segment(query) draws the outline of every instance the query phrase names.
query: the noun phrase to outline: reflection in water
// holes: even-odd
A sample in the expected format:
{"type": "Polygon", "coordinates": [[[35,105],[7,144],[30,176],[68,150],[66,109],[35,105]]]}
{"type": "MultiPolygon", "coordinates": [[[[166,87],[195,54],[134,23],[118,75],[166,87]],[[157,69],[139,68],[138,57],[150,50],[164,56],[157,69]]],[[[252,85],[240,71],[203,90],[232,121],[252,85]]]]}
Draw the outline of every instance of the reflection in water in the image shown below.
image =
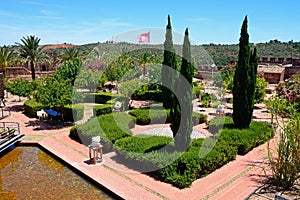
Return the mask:
{"type": "Polygon", "coordinates": [[[34,147],[18,147],[13,150],[5,154],[0,156],[0,199],[113,199],[93,185],[82,178],[65,166],[38,148],[34,147]]]}

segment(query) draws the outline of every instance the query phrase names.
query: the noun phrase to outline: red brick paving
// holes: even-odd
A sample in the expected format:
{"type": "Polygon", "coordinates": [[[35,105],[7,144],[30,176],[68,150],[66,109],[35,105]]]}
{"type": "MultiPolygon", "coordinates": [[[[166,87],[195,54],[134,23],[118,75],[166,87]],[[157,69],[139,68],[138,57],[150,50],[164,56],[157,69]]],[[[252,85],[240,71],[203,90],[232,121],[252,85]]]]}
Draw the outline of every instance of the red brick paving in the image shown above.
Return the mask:
{"type": "Polygon", "coordinates": [[[108,153],[103,155],[103,162],[96,165],[90,165],[84,161],[88,161],[88,149],[87,147],[72,140],[68,137],[70,127],[59,129],[49,130],[45,129],[45,123],[37,120],[28,118],[20,112],[12,111],[11,116],[1,121],[19,121],[22,135],[25,133],[24,142],[30,142],[37,143],[60,158],[113,192],[125,199],[227,199],[245,199],[256,189],[261,185],[261,181],[265,181],[263,169],[260,165],[266,155],[266,144],[256,148],[245,156],[238,156],[237,159],[231,162],[207,176],[197,180],[188,188],[182,190],[143,174],[134,171],[116,162],[113,158],[115,154],[114,152],[108,153]]]}

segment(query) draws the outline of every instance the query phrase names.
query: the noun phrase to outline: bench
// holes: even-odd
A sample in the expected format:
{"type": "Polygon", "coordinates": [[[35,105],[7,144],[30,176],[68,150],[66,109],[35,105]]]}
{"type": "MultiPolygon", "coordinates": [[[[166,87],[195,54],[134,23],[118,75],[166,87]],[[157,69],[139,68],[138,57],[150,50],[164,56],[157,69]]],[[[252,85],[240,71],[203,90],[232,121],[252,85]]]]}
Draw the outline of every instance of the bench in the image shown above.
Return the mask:
{"type": "Polygon", "coordinates": [[[55,119],[59,119],[57,118],[61,119],[61,113],[57,111],[50,109],[49,110],[45,110],[46,114],[47,112],[48,118],[55,119]]]}

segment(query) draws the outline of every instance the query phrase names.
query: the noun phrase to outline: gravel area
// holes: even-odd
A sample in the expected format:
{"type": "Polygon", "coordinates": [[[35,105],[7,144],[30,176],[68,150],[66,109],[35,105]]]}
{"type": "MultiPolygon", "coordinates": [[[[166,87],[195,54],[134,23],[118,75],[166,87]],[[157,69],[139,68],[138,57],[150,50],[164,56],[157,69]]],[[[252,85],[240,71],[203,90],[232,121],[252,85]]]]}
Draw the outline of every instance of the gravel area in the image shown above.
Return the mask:
{"type": "MultiPolygon", "coordinates": [[[[151,128],[153,129],[149,129],[142,132],[139,134],[151,135],[156,136],[160,136],[173,137],[173,136],[172,132],[170,128],[151,128]]],[[[192,139],[201,138],[206,138],[204,134],[200,133],[199,131],[193,130],[191,136],[192,139]]]]}

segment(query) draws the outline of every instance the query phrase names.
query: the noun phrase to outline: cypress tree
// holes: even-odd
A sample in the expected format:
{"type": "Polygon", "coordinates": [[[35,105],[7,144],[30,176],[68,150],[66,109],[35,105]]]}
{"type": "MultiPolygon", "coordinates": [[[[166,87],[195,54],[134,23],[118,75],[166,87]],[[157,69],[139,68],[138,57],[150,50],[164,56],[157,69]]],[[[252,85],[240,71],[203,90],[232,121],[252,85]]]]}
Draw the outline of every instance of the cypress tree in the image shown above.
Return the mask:
{"type": "Polygon", "coordinates": [[[187,149],[190,143],[190,139],[192,131],[192,113],[193,109],[192,104],[192,81],[193,77],[194,69],[191,63],[191,54],[189,36],[188,29],[186,29],[185,34],[182,52],[182,59],[180,71],[181,76],[176,81],[176,90],[177,98],[174,98],[173,103],[174,115],[171,123],[171,127],[175,141],[175,148],[179,151],[183,151],[187,149]]]}
{"type": "MultiPolygon", "coordinates": [[[[162,96],[163,103],[163,107],[167,109],[168,109],[172,107],[174,86],[175,85],[175,81],[177,77],[176,70],[176,60],[172,37],[172,28],[169,14],[168,16],[168,23],[166,27],[166,32],[164,46],[164,50],[161,76],[162,80],[162,92],[163,98],[162,96]]],[[[173,112],[171,108],[171,117],[173,112]]]]}
{"type": "Polygon", "coordinates": [[[247,123],[250,124],[251,122],[252,116],[253,114],[255,98],[254,97],[256,85],[257,72],[258,60],[257,51],[256,46],[253,51],[251,51],[250,57],[250,61],[249,82],[249,91],[248,96],[250,107],[250,114],[248,115],[248,119],[247,123]]]}
{"type": "Polygon", "coordinates": [[[250,52],[249,37],[248,30],[248,21],[246,16],[244,20],[242,25],[239,43],[239,48],[238,63],[235,70],[234,80],[233,95],[233,116],[234,126],[239,129],[248,128],[250,124],[253,112],[254,104],[254,96],[256,80],[257,68],[257,56],[256,49],[252,52],[250,52]]]}

